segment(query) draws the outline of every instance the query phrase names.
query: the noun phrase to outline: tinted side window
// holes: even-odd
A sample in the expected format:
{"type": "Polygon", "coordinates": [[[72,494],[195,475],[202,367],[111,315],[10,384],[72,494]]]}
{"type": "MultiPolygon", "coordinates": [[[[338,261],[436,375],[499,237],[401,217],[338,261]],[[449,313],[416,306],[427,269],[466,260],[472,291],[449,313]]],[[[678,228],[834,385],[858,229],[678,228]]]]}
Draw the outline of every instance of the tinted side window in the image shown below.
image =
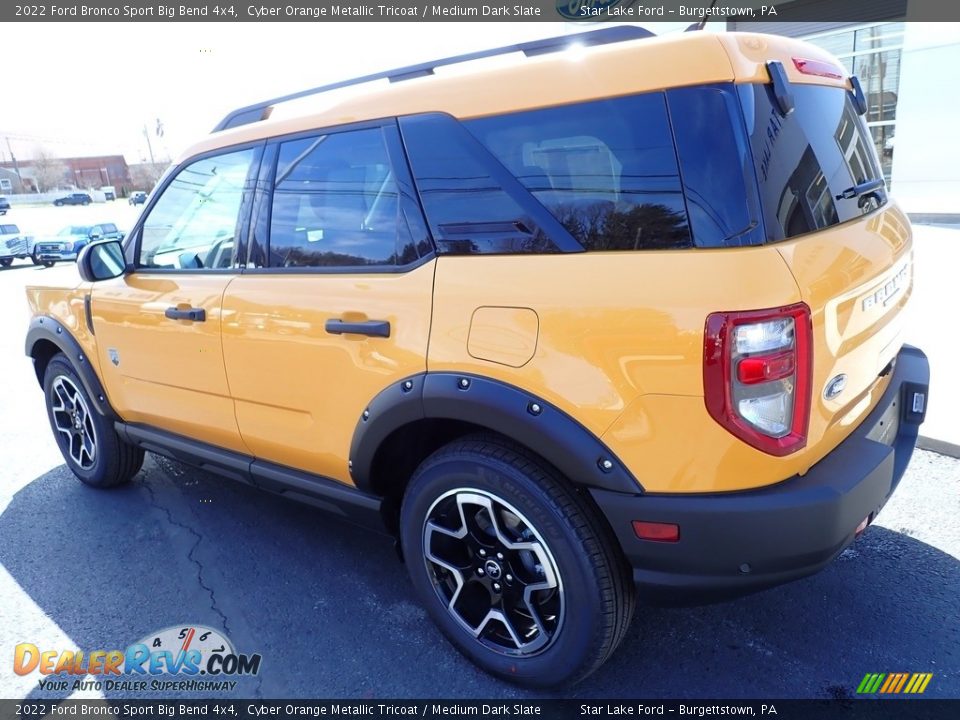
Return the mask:
{"type": "Polygon", "coordinates": [[[737,97],[732,85],[706,86],[670,89],[667,95],[678,153],[692,234],[698,247],[722,247],[760,244],[764,242],[751,157],[737,97]]]}
{"type": "Polygon", "coordinates": [[[185,166],[164,189],[142,225],[138,266],[148,268],[184,269],[229,268],[232,264],[235,240],[239,224],[239,211],[243,200],[244,186],[252,164],[259,151],[255,147],[222,155],[202,159],[185,166]]]}
{"type": "Polygon", "coordinates": [[[510,172],[495,158],[454,118],[442,113],[400,118],[399,122],[425,212],[439,253],[444,254],[492,254],[547,253],[582,249],[563,227],[530,194],[510,172]]]}
{"type": "Polygon", "coordinates": [[[402,265],[415,261],[419,255],[406,222],[400,222],[400,196],[397,179],[391,165],[383,133],[379,127],[291,140],[280,144],[273,195],[269,241],[269,265],[273,267],[337,267],[402,265]]]}
{"type": "Polygon", "coordinates": [[[467,127],[588,251],[684,248],[692,246],[675,150],[663,93],[646,94],[466,121],[467,127]]]}

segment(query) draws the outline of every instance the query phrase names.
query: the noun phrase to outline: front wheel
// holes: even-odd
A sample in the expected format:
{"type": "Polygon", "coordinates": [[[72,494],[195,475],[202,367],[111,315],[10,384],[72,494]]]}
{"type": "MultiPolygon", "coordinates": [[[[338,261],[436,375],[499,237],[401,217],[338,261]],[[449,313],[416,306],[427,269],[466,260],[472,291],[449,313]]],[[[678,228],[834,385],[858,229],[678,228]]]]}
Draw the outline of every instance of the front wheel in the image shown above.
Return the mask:
{"type": "Polygon", "coordinates": [[[598,668],[622,641],[633,613],[635,595],[632,580],[610,530],[594,508],[550,466],[524,449],[497,437],[475,436],[454,442],[433,454],[418,468],[407,489],[401,511],[401,539],[407,566],[417,593],[435,622],[458,650],[489,673],[528,686],[552,686],[579,681],[598,668]]]}
{"type": "Polygon", "coordinates": [[[1,266],[5,268],[9,267],[12,265],[13,259],[11,258],[0,258],[0,266],[1,266]]]}
{"type": "Polygon", "coordinates": [[[62,352],[51,359],[44,374],[44,387],[49,421],[56,441],[69,469],[85,484],[99,488],[113,487],[127,483],[141,468],[144,457],[143,450],[127,443],[117,434],[112,422],[97,412],[77,373],[62,352]]]}

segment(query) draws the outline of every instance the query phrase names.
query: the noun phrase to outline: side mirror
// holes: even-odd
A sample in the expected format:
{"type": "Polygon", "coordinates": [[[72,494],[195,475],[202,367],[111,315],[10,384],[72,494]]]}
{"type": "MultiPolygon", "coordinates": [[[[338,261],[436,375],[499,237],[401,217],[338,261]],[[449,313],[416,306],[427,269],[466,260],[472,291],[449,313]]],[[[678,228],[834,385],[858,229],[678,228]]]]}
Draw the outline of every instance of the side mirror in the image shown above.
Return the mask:
{"type": "Polygon", "coordinates": [[[88,244],[81,250],[77,260],[78,271],[82,279],[87,282],[93,282],[115,278],[125,274],[128,270],[122,246],[117,240],[88,244]]]}

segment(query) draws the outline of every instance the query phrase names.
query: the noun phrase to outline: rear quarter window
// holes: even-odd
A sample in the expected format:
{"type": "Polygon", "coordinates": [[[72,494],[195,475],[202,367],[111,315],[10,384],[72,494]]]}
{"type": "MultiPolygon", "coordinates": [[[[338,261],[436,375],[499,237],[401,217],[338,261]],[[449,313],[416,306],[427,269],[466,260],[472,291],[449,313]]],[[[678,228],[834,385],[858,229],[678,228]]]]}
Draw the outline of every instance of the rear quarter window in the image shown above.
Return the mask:
{"type": "Polygon", "coordinates": [[[510,114],[467,121],[466,126],[487,149],[493,154],[587,251],[600,251],[683,248],[692,246],[678,164],[663,92],[510,114]]]}

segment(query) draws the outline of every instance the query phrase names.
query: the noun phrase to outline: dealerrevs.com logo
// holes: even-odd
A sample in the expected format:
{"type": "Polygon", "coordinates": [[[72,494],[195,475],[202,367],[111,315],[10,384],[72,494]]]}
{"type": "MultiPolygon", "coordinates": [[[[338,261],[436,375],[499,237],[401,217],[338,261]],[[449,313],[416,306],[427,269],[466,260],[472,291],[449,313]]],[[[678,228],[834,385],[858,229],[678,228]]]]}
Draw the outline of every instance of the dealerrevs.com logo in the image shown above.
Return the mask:
{"type": "Polygon", "coordinates": [[[233,678],[258,675],[261,663],[261,654],[239,654],[229,639],[220,631],[201,625],[183,625],[169,627],[145,637],[124,649],[105,649],[89,651],[43,650],[33,643],[21,643],[16,646],[14,656],[14,672],[22,677],[37,672],[43,677],[38,681],[40,690],[189,691],[232,691],[238,683],[233,678]]]}

